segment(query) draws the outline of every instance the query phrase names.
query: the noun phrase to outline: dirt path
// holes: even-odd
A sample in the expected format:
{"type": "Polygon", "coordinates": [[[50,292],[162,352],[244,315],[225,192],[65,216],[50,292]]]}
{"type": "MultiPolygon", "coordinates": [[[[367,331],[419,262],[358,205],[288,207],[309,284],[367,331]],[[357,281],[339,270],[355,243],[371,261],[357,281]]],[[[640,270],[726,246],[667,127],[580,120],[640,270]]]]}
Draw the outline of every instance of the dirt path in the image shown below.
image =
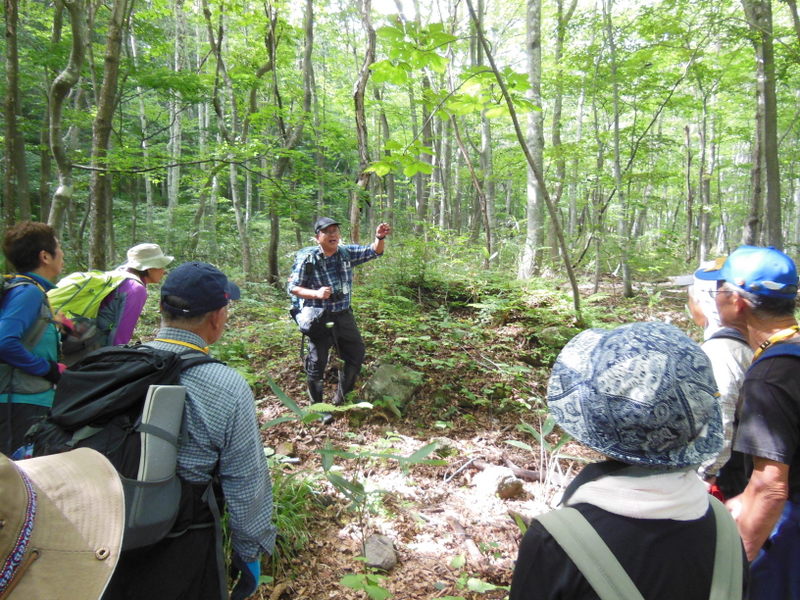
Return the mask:
{"type": "MultiPolygon", "coordinates": [[[[547,471],[548,462],[531,436],[517,430],[522,420],[537,428],[545,415],[542,410],[496,412],[487,407],[461,413],[436,427],[441,411],[429,395],[436,392],[429,386],[408,408],[403,419],[390,421],[386,416],[340,417],[331,425],[286,423],[265,430],[265,442],[272,447],[288,442],[298,463],[285,467],[295,472],[322,474],[318,450],[328,445],[357,453],[389,453],[409,455],[435,438],[442,437],[438,458],[443,464],[411,466],[406,472],[395,461],[365,457],[338,462],[340,476],[362,483],[368,492],[367,509],[360,517],[323,477],[319,477],[319,502],[312,503],[312,540],[287,571],[279,573],[273,586],[262,586],[256,599],[363,599],[368,594],[342,586],[339,582],[343,575],[365,571],[359,558],[364,537],[375,532],[392,538],[400,562],[379,583],[398,600],[457,598],[499,600],[506,597],[521,534],[513,515],[532,516],[544,511],[558,487],[552,483],[571,477],[591,455],[577,444],[568,444],[561,452],[577,458],[548,465],[557,470],[548,483],[521,481],[521,494],[504,500],[497,495],[498,479],[508,475],[507,464],[534,471],[547,471]],[[507,444],[508,439],[532,445],[533,452],[507,444]],[[474,468],[478,461],[498,466],[496,470],[474,468]]],[[[645,298],[625,309],[626,320],[668,320],[687,330],[680,293],[652,302],[645,298]]],[[[284,391],[295,400],[305,396],[299,376],[288,371],[276,374],[284,391]]],[[[274,395],[266,394],[260,401],[261,417],[265,423],[287,412],[274,395]]],[[[541,395],[546,381],[546,368],[529,385],[541,395]]],[[[497,335],[510,335],[503,324],[497,326],[497,335]]],[[[494,383],[490,372],[485,383],[494,383]]],[[[506,350],[514,354],[512,343],[506,350]]]]}

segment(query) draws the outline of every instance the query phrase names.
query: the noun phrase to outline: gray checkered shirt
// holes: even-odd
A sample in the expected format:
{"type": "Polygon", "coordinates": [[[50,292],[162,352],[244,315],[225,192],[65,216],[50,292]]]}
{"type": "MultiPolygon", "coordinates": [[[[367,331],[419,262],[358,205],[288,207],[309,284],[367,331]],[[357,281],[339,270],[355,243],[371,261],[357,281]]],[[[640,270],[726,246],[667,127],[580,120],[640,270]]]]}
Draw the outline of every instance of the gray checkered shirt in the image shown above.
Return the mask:
{"type": "MultiPolygon", "coordinates": [[[[186,481],[199,484],[208,483],[216,472],[219,477],[227,506],[233,548],[245,562],[254,561],[261,552],[272,554],[277,531],[272,521],[273,507],[271,481],[256,418],[254,397],[250,388],[242,376],[232,368],[216,362],[190,368],[181,375],[181,383],[188,389],[184,415],[189,436],[179,444],[177,473],[186,481]]],[[[159,331],[157,337],[191,343],[201,347],[206,345],[204,340],[193,332],[164,326],[159,331]]],[[[182,352],[188,349],[178,344],[154,341],[147,344],[159,349],[182,352]]]]}

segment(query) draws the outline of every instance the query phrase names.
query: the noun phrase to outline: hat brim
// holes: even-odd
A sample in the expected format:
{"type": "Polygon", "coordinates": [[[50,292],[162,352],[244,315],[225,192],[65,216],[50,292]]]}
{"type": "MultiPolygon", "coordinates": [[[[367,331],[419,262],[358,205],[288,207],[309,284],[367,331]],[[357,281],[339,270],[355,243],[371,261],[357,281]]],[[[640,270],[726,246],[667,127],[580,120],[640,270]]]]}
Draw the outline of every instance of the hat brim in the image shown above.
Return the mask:
{"type": "Polygon", "coordinates": [[[341,223],[336,221],[331,220],[331,222],[327,222],[324,224],[315,226],[315,234],[317,234],[321,231],[326,228],[334,225],[339,226],[341,226],[341,223]]]}
{"type": "Polygon", "coordinates": [[[225,290],[229,300],[239,300],[241,296],[241,291],[237,284],[229,280],[228,281],[225,290]]]}
{"type": "Polygon", "coordinates": [[[125,519],[124,496],[118,473],[106,458],[94,450],[84,448],[65,453],[17,461],[16,466],[31,479],[36,492],[38,506],[29,547],[38,550],[39,556],[21,575],[10,597],[19,599],[42,598],[99,598],[108,584],[119,559],[125,519]]]}

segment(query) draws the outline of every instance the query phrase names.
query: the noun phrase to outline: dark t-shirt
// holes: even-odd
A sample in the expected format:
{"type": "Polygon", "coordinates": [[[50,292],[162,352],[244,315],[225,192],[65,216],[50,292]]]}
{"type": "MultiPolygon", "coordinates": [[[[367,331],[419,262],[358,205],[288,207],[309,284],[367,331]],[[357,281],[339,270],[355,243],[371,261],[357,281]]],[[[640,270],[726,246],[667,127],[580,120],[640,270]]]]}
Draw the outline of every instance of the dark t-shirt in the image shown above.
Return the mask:
{"type": "MultiPolygon", "coordinates": [[[[646,600],[708,600],[711,584],[716,541],[716,525],[713,511],[710,507],[705,516],[697,520],[683,521],[664,519],[638,519],[616,515],[589,504],[578,504],[574,506],[594,527],[624,568],[646,600]]],[[[510,600],[597,600],[598,596],[560,546],[538,522],[534,521],[523,538],[511,586],[510,600]]]]}
{"type": "Polygon", "coordinates": [[[736,451],[790,465],[789,477],[790,497],[794,500],[800,499],[800,357],[790,356],[775,356],[756,362],[747,373],[742,389],[742,407],[733,447],[736,451]]]}

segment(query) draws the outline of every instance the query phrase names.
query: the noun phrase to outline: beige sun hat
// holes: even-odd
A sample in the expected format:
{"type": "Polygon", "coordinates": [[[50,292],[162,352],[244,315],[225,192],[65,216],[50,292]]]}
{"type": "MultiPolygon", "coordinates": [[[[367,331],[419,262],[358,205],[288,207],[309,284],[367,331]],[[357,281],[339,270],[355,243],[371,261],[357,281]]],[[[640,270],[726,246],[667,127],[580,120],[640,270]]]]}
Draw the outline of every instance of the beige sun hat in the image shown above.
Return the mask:
{"type": "Polygon", "coordinates": [[[127,261],[123,266],[135,269],[139,271],[144,271],[151,268],[164,268],[175,259],[173,256],[165,255],[158,244],[150,243],[143,243],[130,248],[127,252],[127,261]]]}
{"type": "Polygon", "coordinates": [[[50,599],[69,600],[87,600],[100,598],[113,572],[119,558],[125,518],[124,496],[121,482],[116,470],[106,458],[95,450],[84,448],[64,453],[18,461],[12,461],[0,454],[0,599],[19,600],[50,599]]]}

